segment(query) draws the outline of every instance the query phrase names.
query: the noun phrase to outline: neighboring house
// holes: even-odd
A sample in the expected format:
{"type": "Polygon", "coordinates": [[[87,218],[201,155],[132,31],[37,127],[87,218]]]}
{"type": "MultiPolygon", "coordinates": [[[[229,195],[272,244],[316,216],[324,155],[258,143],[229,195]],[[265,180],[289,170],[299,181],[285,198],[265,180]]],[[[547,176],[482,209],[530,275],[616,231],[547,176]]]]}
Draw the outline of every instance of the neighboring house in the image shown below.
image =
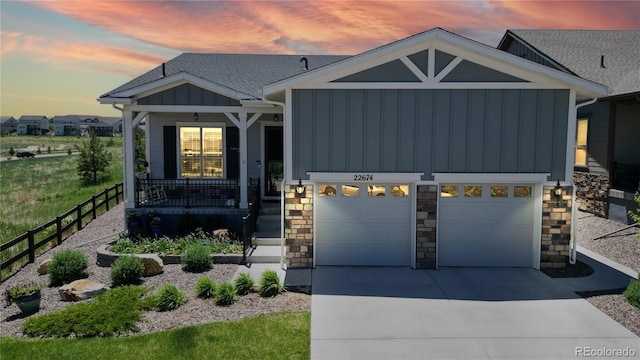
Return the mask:
{"type": "Polygon", "coordinates": [[[80,134],[80,117],[76,115],[66,115],[64,116],[57,116],[53,117],[51,121],[53,125],[54,136],[74,136],[80,134]]]}
{"type": "Polygon", "coordinates": [[[282,200],[285,262],[288,267],[310,267],[321,265],[403,266],[421,268],[451,266],[563,267],[569,262],[572,222],[572,180],[577,104],[607,95],[606,87],[571,74],[544,66],[437,28],[352,56],[310,56],[219,54],[183,54],[98,98],[101,103],[123,107],[126,209],[152,207],[160,213],[219,214],[246,213],[253,188],[250,178],[260,177],[263,198],[282,200]],[[145,118],[149,179],[135,179],[132,127],[145,118]],[[140,201],[140,186],[163,186],[161,202],[140,201]],[[238,186],[237,202],[216,203],[229,184],[238,186]]]}
{"type": "Polygon", "coordinates": [[[41,135],[49,132],[49,119],[45,116],[38,116],[26,115],[22,116],[18,119],[17,132],[18,135],[41,135]]]}
{"type": "Polygon", "coordinates": [[[2,116],[0,119],[0,134],[8,134],[17,132],[17,128],[18,122],[14,117],[10,116],[2,116]]]}
{"type": "Polygon", "coordinates": [[[580,209],[604,217],[631,224],[632,220],[627,215],[629,210],[637,208],[633,200],[634,193],[639,190],[640,178],[640,30],[508,30],[497,48],[564,72],[608,86],[611,92],[604,96],[599,96],[595,102],[589,101],[579,108],[577,115],[577,127],[574,175],[580,209]]]}
{"type": "Polygon", "coordinates": [[[122,132],[122,118],[120,117],[112,117],[98,116],[97,118],[102,122],[106,123],[110,128],[111,126],[111,135],[116,134],[121,134],[122,132]]]}
{"type": "Polygon", "coordinates": [[[81,124],[80,126],[82,135],[88,135],[91,131],[95,132],[97,136],[113,136],[113,125],[102,120],[101,117],[93,116],[86,117],[81,117],[81,124]]]}

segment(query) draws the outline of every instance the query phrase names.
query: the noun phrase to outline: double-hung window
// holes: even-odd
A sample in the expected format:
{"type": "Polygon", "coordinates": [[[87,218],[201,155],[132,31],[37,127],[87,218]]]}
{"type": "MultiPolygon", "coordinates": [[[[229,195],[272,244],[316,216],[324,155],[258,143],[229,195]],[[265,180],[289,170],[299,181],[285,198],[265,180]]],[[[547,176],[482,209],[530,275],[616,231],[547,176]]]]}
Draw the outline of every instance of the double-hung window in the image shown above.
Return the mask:
{"type": "Polygon", "coordinates": [[[179,126],[179,144],[180,148],[179,153],[180,164],[179,165],[180,177],[185,178],[224,178],[224,126],[179,126]]]}

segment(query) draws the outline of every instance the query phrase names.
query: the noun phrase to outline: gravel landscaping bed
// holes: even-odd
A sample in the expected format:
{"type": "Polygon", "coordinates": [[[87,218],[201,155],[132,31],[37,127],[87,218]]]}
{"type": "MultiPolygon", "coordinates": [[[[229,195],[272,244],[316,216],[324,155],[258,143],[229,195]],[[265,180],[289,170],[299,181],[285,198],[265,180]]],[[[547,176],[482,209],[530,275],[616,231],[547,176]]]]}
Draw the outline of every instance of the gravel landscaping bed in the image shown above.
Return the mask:
{"type": "MultiPolygon", "coordinates": [[[[163,274],[144,279],[143,285],[151,286],[157,289],[168,282],[187,292],[188,302],[177,310],[168,312],[145,312],[139,333],[147,333],[191,325],[235,319],[273,312],[294,311],[311,311],[311,296],[305,294],[286,292],[273,298],[262,298],[255,293],[240,298],[239,301],[228,307],[215,306],[211,300],[196,299],[193,288],[197,279],[206,275],[218,283],[230,280],[237,270],[238,265],[228,264],[215,264],[212,269],[204,273],[190,273],[183,271],[181,265],[165,265],[163,274]]],[[[96,250],[98,246],[110,241],[125,230],[123,218],[123,204],[97,218],[81,231],[71,236],[61,245],[39,255],[34,264],[30,264],[0,285],[0,293],[22,282],[33,282],[47,286],[49,277],[37,275],[37,265],[43,260],[51,257],[54,253],[64,249],[73,249],[81,251],[89,258],[89,278],[105,284],[110,284],[109,274],[110,268],[96,266],[96,250]]],[[[636,227],[596,240],[596,238],[626,226],[597,216],[579,211],[577,226],[577,240],[579,245],[635,270],[640,272],[640,243],[637,237],[639,229],[636,227]]],[[[586,300],[640,337],[640,309],[629,304],[621,294],[583,294],[586,300]]],[[[22,336],[20,328],[25,319],[15,305],[3,308],[0,324],[0,336],[22,336]]],[[[41,310],[36,314],[45,314],[72,304],[60,300],[57,288],[45,287],[42,291],[41,310]]]]}
{"type": "MultiPolygon", "coordinates": [[[[212,300],[203,300],[196,297],[194,291],[195,282],[201,277],[210,277],[217,283],[231,280],[240,265],[228,264],[214,264],[211,270],[201,273],[190,273],[182,270],[182,265],[164,265],[164,273],[156,276],[144,278],[142,285],[159,289],[162,285],[170,283],[175,285],[187,294],[188,302],[176,310],[168,312],[145,312],[138,333],[147,333],[198,324],[229,320],[275,312],[296,311],[310,311],[311,297],[305,294],[286,292],[273,298],[262,298],[256,294],[250,294],[239,298],[237,302],[227,307],[216,306],[212,300]]],[[[105,284],[110,285],[110,268],[96,266],[96,250],[99,245],[106,243],[125,230],[123,218],[123,203],[87,225],[83,230],[72,235],[59,246],[37,256],[34,264],[30,264],[8,279],[0,285],[0,294],[10,287],[25,282],[34,282],[45,286],[41,292],[42,298],[40,311],[33,316],[44,314],[63,308],[74,303],[61,301],[57,288],[48,288],[49,279],[47,275],[38,276],[37,267],[42,260],[52,257],[54,253],[66,249],[78,250],[87,255],[89,262],[88,272],[90,279],[105,284]]],[[[0,324],[0,336],[13,335],[22,337],[21,326],[26,319],[15,304],[3,308],[0,324]]]]}
{"type": "MultiPolygon", "coordinates": [[[[577,231],[577,244],[634,270],[640,272],[640,242],[637,236],[640,229],[636,226],[610,235],[601,239],[597,238],[627,226],[626,225],[598,217],[584,212],[578,212],[577,231]]],[[[635,334],[640,336],[640,310],[628,303],[622,294],[583,294],[584,299],[635,334]]]]}

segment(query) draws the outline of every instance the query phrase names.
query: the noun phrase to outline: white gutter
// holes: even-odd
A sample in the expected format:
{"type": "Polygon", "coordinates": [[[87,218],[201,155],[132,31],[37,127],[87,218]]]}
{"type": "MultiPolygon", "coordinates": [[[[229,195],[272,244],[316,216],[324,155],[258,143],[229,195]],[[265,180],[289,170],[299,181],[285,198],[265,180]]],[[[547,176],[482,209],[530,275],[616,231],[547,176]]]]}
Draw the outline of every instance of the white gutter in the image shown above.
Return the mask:
{"type": "MultiPolygon", "coordinates": [[[[572,198],[571,219],[570,242],[570,246],[569,263],[573,265],[576,263],[577,249],[576,233],[577,219],[577,208],[576,195],[577,191],[575,182],[572,177],[572,198]]],[[[595,103],[599,98],[594,98],[590,100],[577,105],[576,106],[576,117],[578,108],[590,105],[595,103]]]]}
{"type": "MultiPolygon", "coordinates": [[[[285,211],[285,185],[287,177],[286,170],[287,172],[287,166],[283,166],[283,183],[281,184],[280,211],[281,216],[280,229],[281,250],[280,259],[280,266],[282,270],[286,270],[285,265],[285,211]]],[[[262,101],[268,104],[271,104],[282,107],[282,119],[284,125],[285,123],[285,103],[269,100],[263,95],[262,101]]],[[[283,154],[286,154],[286,137],[283,136],[283,154]]]]}

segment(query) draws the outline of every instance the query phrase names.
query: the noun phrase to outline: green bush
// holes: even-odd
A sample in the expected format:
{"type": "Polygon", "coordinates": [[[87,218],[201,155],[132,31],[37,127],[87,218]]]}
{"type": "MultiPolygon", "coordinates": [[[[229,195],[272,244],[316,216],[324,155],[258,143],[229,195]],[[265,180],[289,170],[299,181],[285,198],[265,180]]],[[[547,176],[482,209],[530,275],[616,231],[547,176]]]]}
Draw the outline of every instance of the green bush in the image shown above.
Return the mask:
{"type": "Polygon", "coordinates": [[[280,280],[276,272],[272,270],[266,270],[262,275],[259,287],[259,292],[262,297],[271,297],[275,296],[284,290],[283,286],[280,282],[280,280]]]}
{"type": "Polygon", "coordinates": [[[227,282],[223,282],[217,287],[215,297],[215,301],[216,305],[228,306],[234,303],[237,299],[236,291],[232,283],[227,282]]]}
{"type": "Polygon", "coordinates": [[[78,337],[91,336],[111,336],[138,330],[136,323],[142,318],[142,312],[140,306],[140,298],[148,289],[137,286],[123,286],[106,292],[96,297],[93,301],[75,304],[58,311],[39,316],[30,317],[22,324],[22,331],[28,336],[66,337],[73,335],[78,337]]]}
{"type": "Polygon", "coordinates": [[[215,297],[216,287],[215,282],[211,279],[206,277],[202,277],[196,282],[195,289],[196,297],[206,299],[215,297]]]}
{"type": "Polygon", "coordinates": [[[156,296],[157,296],[157,310],[162,312],[174,310],[178,308],[187,301],[183,292],[175,286],[171,284],[166,284],[159,292],[156,296]]]}
{"type": "Polygon", "coordinates": [[[625,289],[624,295],[628,302],[636,307],[640,308],[640,280],[633,280],[629,285],[626,290],[625,289]]]}
{"type": "Polygon", "coordinates": [[[254,283],[252,278],[246,273],[242,272],[244,273],[240,273],[234,284],[235,284],[236,293],[239,295],[245,295],[252,291],[254,287],[254,283]]]}
{"type": "Polygon", "coordinates": [[[191,272],[202,272],[207,270],[211,268],[211,252],[207,247],[200,243],[195,243],[187,247],[182,255],[181,261],[184,266],[184,269],[191,272]]]}
{"type": "Polygon", "coordinates": [[[113,264],[110,271],[110,275],[112,286],[132,285],[139,284],[144,272],[144,265],[142,259],[134,256],[121,256],[113,264]]]}
{"type": "Polygon", "coordinates": [[[65,250],[55,254],[48,266],[48,273],[51,286],[60,286],[76,280],[88,277],[87,271],[88,264],[87,257],[82,252],[74,250],[65,250]]]}

